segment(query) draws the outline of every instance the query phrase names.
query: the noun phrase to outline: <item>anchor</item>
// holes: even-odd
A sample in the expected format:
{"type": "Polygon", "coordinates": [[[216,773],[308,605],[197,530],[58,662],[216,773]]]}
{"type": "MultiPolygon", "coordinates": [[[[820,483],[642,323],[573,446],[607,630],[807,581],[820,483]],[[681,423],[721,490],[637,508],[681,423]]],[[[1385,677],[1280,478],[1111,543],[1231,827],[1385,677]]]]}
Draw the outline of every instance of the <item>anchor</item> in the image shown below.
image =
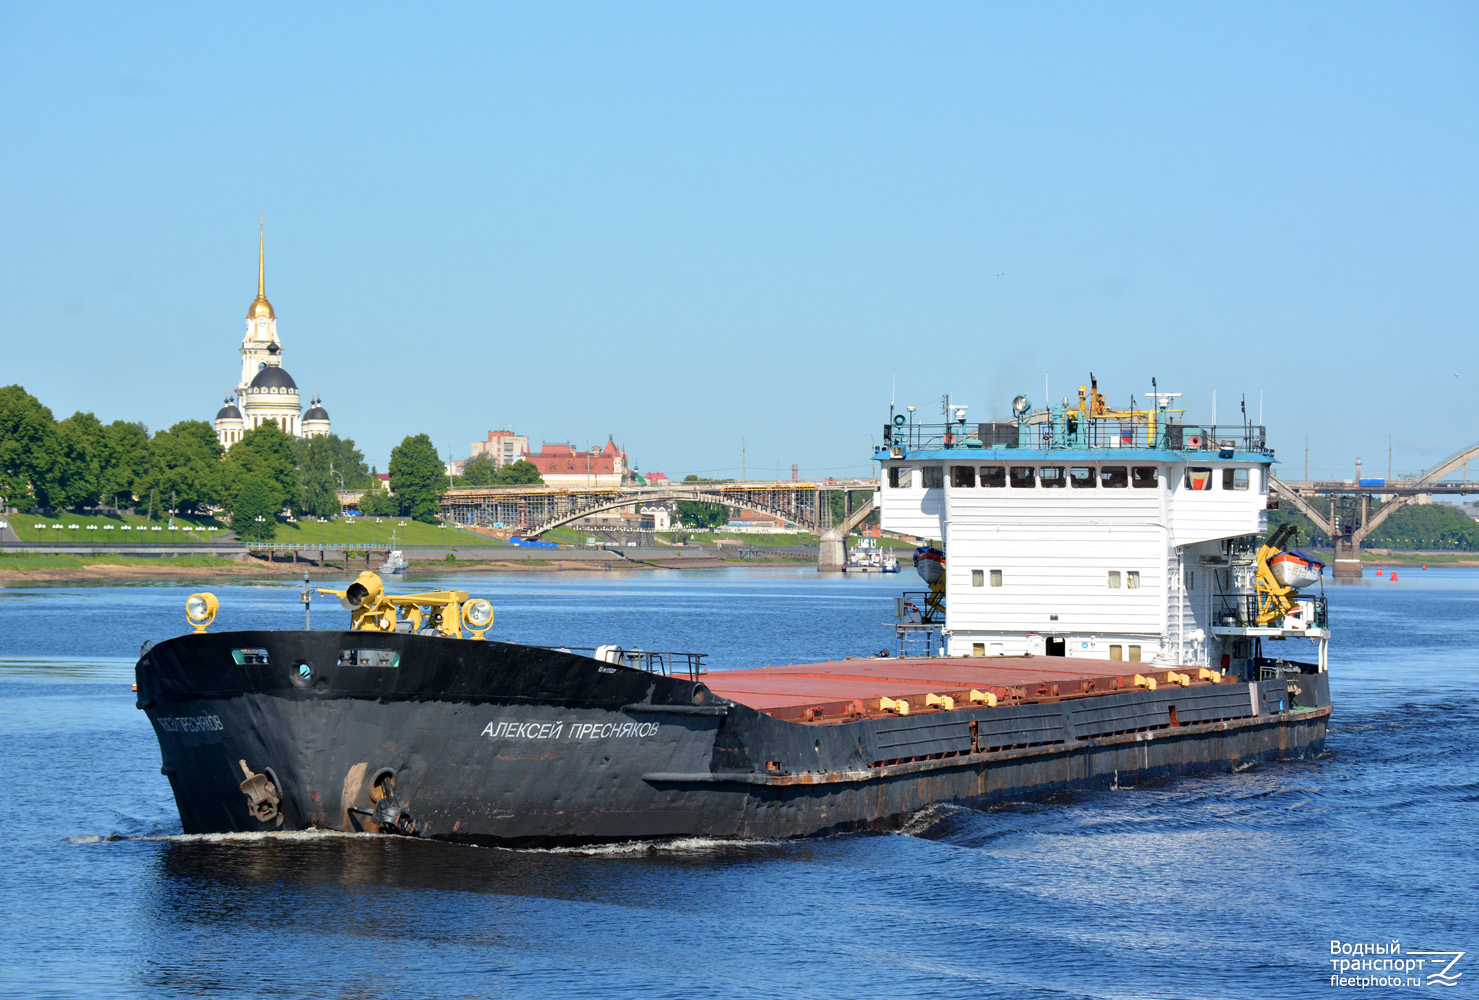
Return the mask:
{"type": "Polygon", "coordinates": [[[243,758],[238,762],[246,779],[239,784],[240,791],[247,797],[248,809],[252,816],[262,823],[267,823],[279,818],[280,795],[274,783],[266,774],[253,773],[243,758]]]}

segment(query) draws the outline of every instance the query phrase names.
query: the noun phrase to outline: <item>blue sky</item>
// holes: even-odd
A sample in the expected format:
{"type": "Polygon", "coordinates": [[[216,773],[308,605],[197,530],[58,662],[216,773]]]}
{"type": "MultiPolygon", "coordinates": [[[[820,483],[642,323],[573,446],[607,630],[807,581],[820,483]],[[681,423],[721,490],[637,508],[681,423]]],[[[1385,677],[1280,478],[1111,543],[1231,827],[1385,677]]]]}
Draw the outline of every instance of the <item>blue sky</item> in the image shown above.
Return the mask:
{"type": "Polygon", "coordinates": [[[864,474],[896,380],[898,401],[929,410],[946,391],[978,417],[1002,415],[1016,391],[1041,401],[1045,372],[1056,400],[1095,372],[1114,402],[1159,386],[1182,391],[1195,412],[1233,420],[1239,393],[1258,400],[1291,479],[1309,443],[1312,474],[1352,476],[1356,457],[1384,472],[1389,436],[1397,471],[1421,469],[1479,438],[1475,271],[1479,271],[1479,8],[1471,4],[613,4],[421,6],[11,5],[0,8],[1,246],[0,385],[19,381],[62,416],[80,408],[159,426],[212,415],[239,372],[238,347],[254,285],[258,213],[267,223],[268,282],[290,371],[378,466],[404,434],[422,432],[458,456],[488,429],[509,425],[539,441],[622,442],[645,470],[739,474],[742,445],[751,476],[864,474]]]}

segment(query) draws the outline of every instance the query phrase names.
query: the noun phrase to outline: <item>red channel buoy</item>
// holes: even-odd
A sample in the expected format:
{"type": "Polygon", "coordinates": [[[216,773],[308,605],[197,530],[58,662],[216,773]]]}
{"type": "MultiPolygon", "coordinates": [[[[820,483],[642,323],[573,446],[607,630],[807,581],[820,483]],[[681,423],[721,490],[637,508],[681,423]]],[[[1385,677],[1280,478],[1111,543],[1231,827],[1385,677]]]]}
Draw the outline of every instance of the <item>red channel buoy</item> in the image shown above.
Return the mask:
{"type": "Polygon", "coordinates": [[[1382,568],[1378,568],[1375,574],[1379,577],[1383,576],[1383,570],[1382,568]]]}
{"type": "Polygon", "coordinates": [[[1390,582],[1397,582],[1398,578],[1397,573],[1394,571],[1389,578],[1390,582]]]}

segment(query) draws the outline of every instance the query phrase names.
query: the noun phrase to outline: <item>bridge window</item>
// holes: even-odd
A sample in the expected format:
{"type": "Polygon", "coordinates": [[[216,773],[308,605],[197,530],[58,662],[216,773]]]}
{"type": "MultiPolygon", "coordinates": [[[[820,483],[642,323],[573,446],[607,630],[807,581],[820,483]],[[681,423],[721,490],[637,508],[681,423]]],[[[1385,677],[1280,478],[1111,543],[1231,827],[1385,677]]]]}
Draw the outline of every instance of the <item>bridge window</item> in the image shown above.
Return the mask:
{"type": "Polygon", "coordinates": [[[1185,488],[1192,491],[1211,491],[1213,487],[1213,480],[1212,469],[1201,467],[1188,467],[1185,474],[1185,488]]]}
{"type": "Polygon", "coordinates": [[[1095,470],[1091,467],[1070,467],[1068,471],[1069,481],[1074,488],[1092,488],[1096,486],[1095,470]]]}
{"type": "Polygon", "coordinates": [[[892,466],[887,469],[888,475],[888,486],[891,488],[900,488],[900,468],[896,466],[892,466]]]}
{"type": "Polygon", "coordinates": [[[944,469],[939,466],[924,466],[922,470],[922,486],[926,489],[938,489],[944,487],[944,469]]]}
{"type": "Polygon", "coordinates": [[[971,587],[984,587],[984,571],[979,569],[975,569],[971,571],[971,587]]]}
{"type": "Polygon", "coordinates": [[[1158,471],[1156,467],[1131,467],[1131,483],[1134,488],[1154,489],[1159,487],[1158,471]]]}
{"type": "Polygon", "coordinates": [[[1006,486],[1006,468],[999,466],[981,466],[979,470],[979,485],[984,488],[1002,488],[1006,486]]]}
{"type": "Polygon", "coordinates": [[[1121,572],[1113,569],[1108,572],[1108,579],[1107,584],[1110,589],[1119,589],[1121,585],[1121,572]]]}
{"type": "Polygon", "coordinates": [[[1032,488],[1035,484],[1035,468],[1028,466],[1014,466],[1009,469],[1011,488],[1032,488]]]}
{"type": "Polygon", "coordinates": [[[990,587],[1003,587],[1003,571],[1000,569],[992,569],[990,572],[990,587]]]}
{"type": "Polygon", "coordinates": [[[1106,488],[1126,488],[1128,484],[1127,467],[1110,466],[1101,469],[1101,477],[1102,485],[1106,488]]]}
{"type": "Polygon", "coordinates": [[[1126,571],[1126,589],[1140,589],[1141,576],[1140,571],[1126,571]]]}
{"type": "Polygon", "coordinates": [[[954,488],[973,488],[976,484],[975,468],[971,466],[952,466],[951,471],[951,483],[954,488]]]}
{"type": "Polygon", "coordinates": [[[1040,471],[1040,485],[1044,488],[1061,488],[1067,485],[1063,467],[1042,467],[1040,471]]]}
{"type": "Polygon", "coordinates": [[[1229,490],[1246,491],[1249,487],[1249,470],[1245,468],[1227,468],[1222,470],[1222,489],[1229,490]]]}

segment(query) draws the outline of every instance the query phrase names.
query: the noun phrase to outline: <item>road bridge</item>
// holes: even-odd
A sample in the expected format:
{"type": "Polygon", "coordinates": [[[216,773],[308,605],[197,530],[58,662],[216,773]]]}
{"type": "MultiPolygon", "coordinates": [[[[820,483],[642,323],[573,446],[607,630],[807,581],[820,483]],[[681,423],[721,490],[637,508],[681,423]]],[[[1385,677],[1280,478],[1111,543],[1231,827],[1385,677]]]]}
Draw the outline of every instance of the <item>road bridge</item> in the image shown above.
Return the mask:
{"type": "MultiPolygon", "coordinates": [[[[523,486],[451,489],[441,499],[442,516],[462,525],[506,528],[526,538],[535,538],[553,529],[596,514],[662,502],[696,501],[771,515],[798,529],[823,536],[842,528],[833,541],[840,545],[840,539],[872,509],[872,496],[879,487],[875,478],[815,481],[742,481],[596,487],[523,486]],[[832,493],[868,492],[871,498],[855,511],[849,512],[845,502],[843,524],[833,525],[832,493]]],[[[835,568],[829,565],[828,545],[823,543],[819,569],[835,568]]]]}
{"type": "Polygon", "coordinates": [[[1335,549],[1333,574],[1337,579],[1362,577],[1361,546],[1370,534],[1395,512],[1424,498],[1439,494],[1456,495],[1479,493],[1479,483],[1467,479],[1467,464],[1479,459],[1479,443],[1458,451],[1433,468],[1416,476],[1388,480],[1359,478],[1354,481],[1323,481],[1285,482],[1271,476],[1270,491],[1285,500],[1331,538],[1335,549]],[[1314,495],[1332,500],[1329,518],[1307,501],[1314,495]],[[1375,498],[1383,499],[1381,509],[1368,518],[1369,501],[1375,498]],[[1461,477],[1456,480],[1448,477],[1460,469],[1461,477]],[[1346,506],[1347,514],[1336,513],[1340,505],[1346,506]]]}

